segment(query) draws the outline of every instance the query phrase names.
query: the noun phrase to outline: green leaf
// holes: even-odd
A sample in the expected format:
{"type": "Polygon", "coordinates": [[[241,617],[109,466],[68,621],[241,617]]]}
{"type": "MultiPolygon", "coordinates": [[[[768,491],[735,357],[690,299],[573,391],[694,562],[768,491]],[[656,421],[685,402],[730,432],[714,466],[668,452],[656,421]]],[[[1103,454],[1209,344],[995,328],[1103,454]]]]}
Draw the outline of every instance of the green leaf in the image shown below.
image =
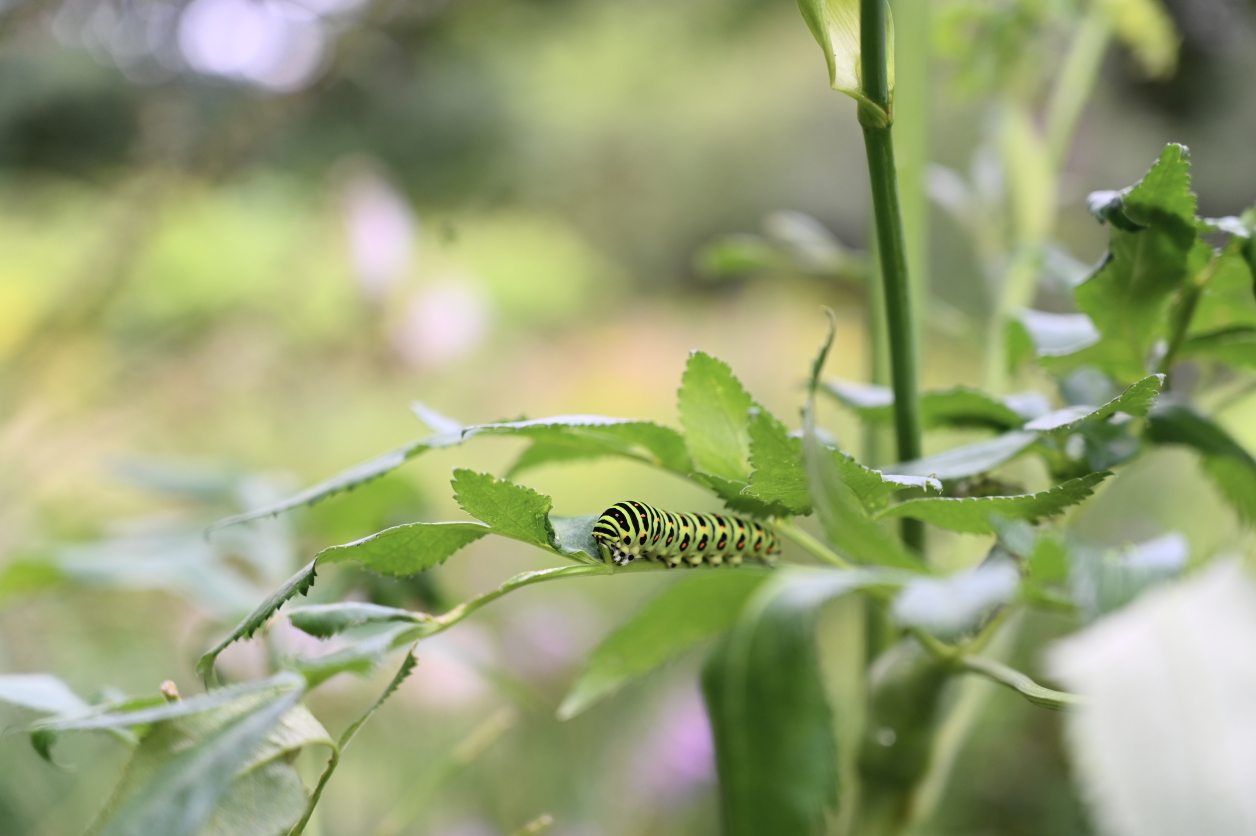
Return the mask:
{"type": "Polygon", "coordinates": [[[1111,24],[1114,35],[1132,52],[1147,77],[1167,80],[1172,77],[1176,69],[1180,39],[1172,18],[1159,0],[1100,0],[1100,6],[1111,24]]]}
{"type": "MultiPolygon", "coordinates": [[[[808,27],[824,52],[832,89],[849,95],[865,107],[881,113],[887,125],[891,120],[864,94],[860,80],[861,76],[860,0],[798,0],[799,8],[808,27]]],[[[887,8],[887,65],[889,95],[892,103],[895,83],[894,38],[893,23],[887,8]]]]}
{"type": "Polygon", "coordinates": [[[725,479],[744,483],[749,475],[749,413],[754,401],[724,362],[702,352],[693,352],[689,358],[678,395],[680,416],[687,447],[697,470],[725,479]]]}
{"type": "MultiPolygon", "coordinates": [[[[309,505],[382,476],[429,450],[456,446],[478,435],[499,435],[531,438],[542,444],[551,446],[565,444],[578,448],[584,458],[594,455],[620,455],[682,473],[692,469],[683,441],[677,431],[650,422],[593,415],[569,415],[530,420],[472,425],[457,431],[443,432],[410,442],[403,446],[347,470],[291,497],[214,523],[208,531],[281,513],[303,505],[309,505]]],[[[540,452],[529,459],[533,466],[545,460],[540,452]]],[[[451,428],[456,422],[444,419],[451,428]]],[[[430,413],[428,417],[440,424],[430,413]]]]}
{"type": "Polygon", "coordinates": [[[821,371],[836,332],[836,320],[831,311],[827,311],[829,319],[828,334],[813,364],[809,385],[809,396],[803,414],[803,455],[809,488],[815,510],[831,545],[852,561],[877,566],[888,566],[923,571],[925,567],[921,560],[905,548],[899,540],[869,518],[862,501],[848,482],[839,461],[845,463],[848,459],[820,441],[814,420],[815,396],[821,371]]]}
{"type": "Polygon", "coordinates": [[[1231,329],[1256,327],[1256,295],[1253,291],[1254,286],[1251,260],[1252,240],[1233,234],[1226,246],[1215,255],[1199,277],[1202,282],[1202,289],[1191,320],[1189,333],[1192,337],[1231,329]]]}
{"type": "MultiPolygon", "coordinates": [[[[1100,341],[1101,335],[1091,318],[1085,314],[1063,314],[1043,312],[1030,309],[1022,309],[1011,326],[1013,336],[1023,335],[1028,344],[1024,350],[1040,358],[1047,358],[1068,356],[1094,345],[1100,341]]],[[[1010,366],[1017,367],[1023,358],[1022,353],[1009,345],[1010,366]]]]}
{"type": "Polygon", "coordinates": [[[867,513],[871,516],[884,508],[890,496],[896,492],[919,496],[943,490],[941,482],[931,477],[888,474],[868,467],[841,451],[833,449],[832,459],[843,479],[858,499],[867,513]]]}
{"type": "Polygon", "coordinates": [[[207,652],[198,661],[196,670],[207,683],[212,677],[213,669],[216,659],[229,645],[242,638],[250,638],[285,602],[299,594],[305,595],[315,582],[317,557],[285,582],[280,588],[260,604],[236,626],[230,634],[207,652]]]}
{"type": "Polygon", "coordinates": [[[337,603],[307,606],[289,610],[287,616],[293,626],[315,637],[326,639],[350,629],[368,624],[399,622],[417,623],[430,619],[426,614],[364,602],[347,601],[337,603]]]}
{"type": "Polygon", "coordinates": [[[555,535],[548,516],[552,506],[552,498],[531,489],[485,473],[477,473],[464,469],[455,469],[453,483],[456,501],[467,513],[491,526],[494,533],[548,549],[553,548],[555,535]]]}
{"type": "Polygon", "coordinates": [[[0,702],[47,714],[77,713],[88,709],[88,704],[81,699],[61,680],[53,675],[41,673],[0,675],[0,702]]]}
{"type": "Polygon", "coordinates": [[[749,273],[782,272],[790,270],[793,266],[790,259],[776,244],[760,235],[741,233],[724,236],[709,243],[697,253],[694,263],[697,270],[701,275],[712,278],[721,278],[745,275],[749,273]]]}
{"type": "Polygon", "coordinates": [[[404,623],[321,656],[302,656],[287,660],[287,665],[305,677],[307,687],[312,689],[339,673],[350,673],[364,676],[376,669],[391,652],[412,643],[423,632],[422,628],[416,628],[414,623],[404,623]]]}
{"type": "Polygon", "coordinates": [[[1219,360],[1233,367],[1251,369],[1256,368],[1256,327],[1246,326],[1238,326],[1201,334],[1188,338],[1183,344],[1180,354],[1183,358],[1190,357],[1201,357],[1219,360]]]}
{"type": "Polygon", "coordinates": [[[1174,444],[1188,446],[1199,451],[1203,468],[1241,517],[1250,522],[1256,522],[1256,460],[1221,427],[1211,420],[1184,405],[1174,404],[1157,408],[1147,418],[1145,436],[1156,444],[1174,444]]]}
{"type": "Polygon", "coordinates": [[[476,522],[435,522],[431,523],[414,523],[393,527],[348,544],[330,547],[318,553],[316,561],[324,563],[335,563],[352,560],[379,574],[404,577],[420,573],[439,565],[458,550],[491,532],[491,526],[476,522]]]}
{"type": "Polygon", "coordinates": [[[286,777],[266,767],[291,749],[291,736],[333,746],[325,731],[313,733],[304,717],[284,730],[285,742],[266,747],[266,738],[295,706],[302,693],[299,678],[286,678],[269,690],[249,695],[216,710],[164,721],[148,732],[128,767],[100,823],[91,831],[98,836],[190,836],[201,833],[243,834],[250,831],[238,829],[248,820],[257,834],[259,826],[277,822],[283,830],[297,819],[304,805],[304,791],[294,769],[286,777]],[[259,749],[265,752],[264,762],[257,763],[259,749]],[[224,803],[234,799],[232,809],[224,803]]]}
{"type": "Polygon", "coordinates": [[[1027,450],[1038,438],[1037,432],[1013,431],[982,442],[951,449],[933,456],[888,466],[883,470],[888,474],[911,476],[930,476],[946,481],[962,479],[985,473],[1012,460],[1027,450]]]}
{"type": "Polygon", "coordinates": [[[550,517],[550,522],[554,530],[555,538],[555,546],[559,552],[567,556],[586,562],[598,563],[602,562],[597,542],[592,535],[593,528],[601,514],[591,514],[575,517],[550,517]]]}
{"type": "Polygon", "coordinates": [[[911,500],[891,506],[881,513],[880,517],[912,517],[952,531],[980,534],[995,533],[990,515],[1034,521],[1057,514],[1065,508],[1078,503],[1092,494],[1096,485],[1112,474],[1106,470],[1070,480],[1045,491],[1027,495],[964,498],[936,497],[911,500]]]}
{"type": "Polygon", "coordinates": [[[1166,377],[1161,374],[1148,376],[1130,386],[1120,395],[1098,408],[1087,406],[1072,406],[1046,414],[1026,424],[1025,429],[1063,435],[1077,430],[1082,423],[1102,421],[1118,413],[1139,417],[1146,415],[1163,387],[1166,377]]]}
{"type": "Polygon", "coordinates": [[[567,462],[614,456],[632,459],[679,473],[686,473],[693,469],[683,436],[672,428],[651,422],[589,416],[566,416],[559,419],[545,419],[487,426],[475,432],[484,434],[520,436],[534,440],[511,468],[507,475],[513,476],[530,468],[553,462],[567,462]]]}
{"type": "Polygon", "coordinates": [[[1186,566],[1189,558],[1189,545],[1181,534],[1172,533],[1122,549],[1102,549],[1076,544],[1069,552],[1072,564],[1069,577],[1073,602],[1088,622],[1123,608],[1148,589],[1179,576],[1186,566]]]}
{"type": "Polygon", "coordinates": [[[1069,356],[1069,364],[1094,364],[1116,379],[1131,382],[1145,377],[1154,344],[1168,335],[1168,308],[1177,289],[1207,264],[1213,250],[1195,236],[1195,197],[1191,192],[1186,148],[1171,143],[1141,182],[1116,198],[1120,205],[1107,213],[1110,218],[1118,213],[1139,229],[1133,232],[1113,224],[1108,259],[1094,275],[1076,289],[1076,303],[1089,316],[1103,337],[1097,344],[1069,356]]]}
{"type": "Polygon", "coordinates": [[[806,515],[812,512],[806,474],[802,461],[802,445],[800,439],[791,437],[783,424],[768,412],[760,409],[751,421],[749,432],[751,445],[749,485],[742,492],[768,504],[778,505],[791,515],[806,515]]]}
{"type": "Polygon", "coordinates": [[[592,653],[558,711],[559,720],[570,719],[616,691],[629,680],[645,675],[706,639],[723,632],[732,626],[746,601],[768,576],[764,573],[743,571],[734,573],[704,573],[688,577],[668,587],[604,639],[592,653]]]}
{"type": "Polygon", "coordinates": [[[809,836],[820,831],[826,812],[836,803],[839,778],[831,713],[825,694],[815,643],[815,622],[821,605],[850,591],[877,582],[879,576],[861,571],[792,570],[779,572],[753,594],[731,632],[711,656],[703,670],[702,685],[714,736],[725,834],[729,836],[809,836]]]}
{"type": "Polygon", "coordinates": [[[218,529],[279,514],[304,505],[311,505],[326,498],[361,485],[395,470],[409,460],[432,449],[457,445],[462,441],[463,433],[449,433],[436,435],[413,441],[353,467],[311,487],[280,501],[217,521],[207,528],[207,534],[218,529]]]}
{"type": "MultiPolygon", "coordinates": [[[[921,393],[922,420],[926,428],[949,427],[969,427],[992,428],[1000,431],[1019,428],[1026,421],[1046,412],[1044,399],[1037,393],[1025,393],[1001,399],[977,389],[962,387],[921,393]]],[[[893,419],[893,391],[888,387],[846,381],[833,380],[822,383],[822,390],[856,413],[864,421],[888,425],[893,419]]]]}
{"type": "Polygon", "coordinates": [[[969,632],[978,626],[994,607],[1007,603],[1014,598],[1021,577],[1016,567],[1008,558],[1000,561],[987,561],[974,569],[943,578],[918,578],[911,581],[901,590],[892,605],[892,615],[898,624],[909,627],[919,627],[942,638],[956,637],[969,632]]]}

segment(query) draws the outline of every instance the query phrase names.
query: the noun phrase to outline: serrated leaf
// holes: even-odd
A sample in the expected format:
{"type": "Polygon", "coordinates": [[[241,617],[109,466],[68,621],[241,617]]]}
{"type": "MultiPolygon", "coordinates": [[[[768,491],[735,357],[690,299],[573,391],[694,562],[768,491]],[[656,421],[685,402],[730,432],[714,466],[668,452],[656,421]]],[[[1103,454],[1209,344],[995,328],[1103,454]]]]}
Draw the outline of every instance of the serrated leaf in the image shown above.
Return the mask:
{"type": "Polygon", "coordinates": [[[752,419],[749,430],[751,446],[749,485],[742,492],[770,504],[775,503],[793,515],[807,515],[812,511],[805,470],[803,466],[801,440],[790,436],[784,425],[768,412],[761,410],[752,419]]]}
{"type": "Polygon", "coordinates": [[[491,526],[476,522],[427,522],[406,524],[387,529],[354,542],[325,549],[316,556],[316,562],[333,563],[354,560],[376,573],[400,577],[414,575],[439,565],[458,550],[491,532],[491,526]]]}
{"type": "Polygon", "coordinates": [[[877,575],[860,571],[789,570],[779,572],[753,594],[729,635],[709,658],[703,670],[702,685],[714,737],[724,826],[722,831],[730,836],[761,836],[768,833],[784,836],[810,836],[820,830],[826,813],[836,802],[839,777],[831,715],[818,664],[814,627],[819,607],[830,600],[879,580],[877,575]]]}
{"type": "MultiPolygon", "coordinates": [[[[824,53],[832,89],[849,95],[865,107],[881,111],[864,93],[860,80],[862,72],[861,65],[860,0],[798,0],[799,8],[806,23],[824,53]]],[[[895,85],[894,36],[893,23],[887,8],[887,80],[891,103],[895,85]]]]}
{"type": "Polygon", "coordinates": [[[1190,189],[1189,166],[1185,147],[1171,143],[1141,182],[1119,197],[1119,212],[1133,224],[1143,228],[1133,231],[1112,227],[1108,259],[1091,278],[1078,287],[1075,296],[1079,308],[1092,319],[1103,338],[1093,346],[1069,356],[1069,364],[1094,364],[1117,380],[1132,381],[1144,378],[1154,343],[1167,335],[1169,305],[1177,288],[1207,264],[1213,250],[1195,237],[1195,198],[1190,189]]]}
{"type": "MultiPolygon", "coordinates": [[[[302,695],[299,679],[285,679],[286,686],[266,698],[244,698],[212,713],[166,721],[146,735],[102,821],[91,831],[98,836],[187,836],[207,832],[232,833],[240,831],[213,825],[214,815],[268,734],[302,695]]],[[[286,804],[284,812],[285,825],[293,823],[303,807],[288,793],[276,797],[252,799],[261,805],[249,819],[268,819],[275,803],[286,804]]]]}
{"type": "Polygon", "coordinates": [[[938,479],[930,477],[888,474],[868,467],[842,451],[833,449],[832,459],[843,479],[858,499],[867,513],[872,515],[884,508],[890,496],[896,492],[905,492],[918,496],[942,491],[942,484],[938,479]]]}
{"type": "Polygon", "coordinates": [[[674,430],[651,422],[594,415],[566,415],[539,419],[471,425],[456,432],[440,433],[413,441],[350,469],[281,501],[221,520],[210,526],[209,531],[281,513],[303,505],[309,505],[382,476],[429,450],[456,446],[478,435],[502,435],[538,439],[547,444],[555,444],[561,439],[580,444],[588,454],[594,447],[605,452],[598,454],[626,456],[684,474],[692,469],[680,435],[674,430]]]}
{"type": "Polygon", "coordinates": [[[809,382],[809,395],[803,413],[803,459],[813,506],[831,545],[852,561],[877,566],[890,566],[922,571],[926,568],[920,559],[905,548],[900,541],[869,518],[861,500],[847,481],[837,462],[846,458],[820,440],[815,422],[815,397],[823,367],[836,334],[836,316],[826,308],[829,326],[826,337],[812,364],[809,382]]]}
{"type": "Polygon", "coordinates": [[[291,577],[277,590],[260,604],[234,628],[229,635],[203,655],[198,661],[196,671],[208,682],[211,677],[216,659],[229,645],[242,638],[249,638],[287,601],[299,594],[304,596],[315,582],[317,557],[291,577]]]}
{"type": "Polygon", "coordinates": [[[1038,440],[1038,433],[1029,431],[1013,431],[982,442],[951,449],[939,454],[916,460],[888,466],[882,470],[887,474],[910,476],[932,476],[942,480],[958,480],[985,473],[1012,460],[1024,452],[1038,440]]]}
{"type": "Polygon", "coordinates": [[[552,548],[554,532],[549,520],[549,513],[552,507],[552,498],[531,489],[491,475],[463,469],[455,469],[453,483],[456,501],[467,513],[491,526],[494,533],[545,548],[552,548]]]}
{"type": "Polygon", "coordinates": [[[1216,254],[1200,276],[1203,286],[1190,323],[1189,334],[1193,337],[1215,332],[1243,327],[1256,328],[1256,293],[1254,293],[1253,268],[1251,261],[1252,239],[1232,235],[1225,247],[1216,254]]]}
{"type": "Polygon", "coordinates": [[[753,403],[752,398],[725,363],[703,352],[693,352],[688,360],[678,395],[680,418],[688,451],[697,470],[725,479],[745,483],[749,473],[749,413],[753,403]]]}
{"type": "Polygon", "coordinates": [[[87,710],[88,705],[80,698],[60,679],[50,674],[42,673],[0,675],[0,702],[47,714],[75,713],[87,710]]]}
{"type": "Polygon", "coordinates": [[[1006,559],[997,561],[987,561],[974,569],[943,578],[920,578],[910,581],[894,599],[891,611],[896,622],[906,627],[919,627],[941,638],[950,638],[972,631],[994,607],[1010,602],[1015,596],[1020,580],[1019,572],[1012,561],[1006,559]]]}
{"type": "MultiPolygon", "coordinates": [[[[1001,399],[976,389],[961,386],[949,389],[925,392],[920,395],[922,421],[926,428],[949,427],[978,427],[1006,430],[1018,428],[1028,419],[1038,417],[1042,410],[1043,397],[1030,398],[1025,396],[1033,393],[1001,399]]],[[[893,391],[888,387],[845,381],[830,380],[822,384],[823,390],[857,414],[864,421],[887,424],[893,420],[893,391]]]]}
{"type": "Polygon", "coordinates": [[[1147,414],[1164,384],[1165,376],[1161,374],[1148,376],[1130,386],[1120,395],[1100,407],[1072,406],[1049,413],[1025,424],[1024,429],[1064,435],[1074,431],[1084,422],[1095,422],[1104,420],[1119,412],[1135,417],[1141,417],[1147,414]]]}
{"type": "Polygon", "coordinates": [[[349,629],[369,624],[397,622],[415,623],[428,620],[429,616],[422,613],[365,602],[346,601],[332,604],[313,605],[294,609],[287,612],[288,619],[294,626],[310,635],[323,639],[339,634],[349,629]]]}
{"type": "Polygon", "coordinates": [[[792,512],[779,502],[766,502],[747,492],[748,482],[743,480],[732,480],[710,474],[694,472],[689,474],[689,480],[711,491],[722,500],[729,509],[736,513],[761,518],[792,516],[792,512]]]}
{"type": "Polygon", "coordinates": [[[673,429],[653,422],[606,418],[598,416],[565,416],[566,420],[546,419],[497,425],[479,430],[483,434],[520,436],[533,439],[533,443],[512,466],[508,474],[512,476],[530,468],[553,462],[566,462],[614,456],[632,459],[679,473],[688,473],[693,467],[683,437],[673,429]]]}
{"type": "Polygon", "coordinates": [[[1112,473],[1105,471],[1070,480],[1045,491],[1027,495],[964,498],[936,497],[911,500],[886,508],[879,517],[912,517],[952,531],[979,534],[995,533],[990,515],[1034,521],[1057,514],[1065,508],[1078,503],[1092,494],[1096,485],[1112,473]]]}
{"type": "Polygon", "coordinates": [[[701,642],[730,628],[748,599],[767,577],[766,573],[741,571],[734,573],[704,573],[686,578],[668,587],[604,639],[592,653],[558,711],[559,720],[570,719],[615,692],[627,682],[650,672],[701,642]]]}
{"type": "Polygon", "coordinates": [[[1145,433],[1147,439],[1158,444],[1177,444],[1192,447],[1201,453],[1201,466],[1241,517],[1250,522],[1256,522],[1256,459],[1221,427],[1211,420],[1186,406],[1178,404],[1169,404],[1156,409],[1148,416],[1145,433]]]}

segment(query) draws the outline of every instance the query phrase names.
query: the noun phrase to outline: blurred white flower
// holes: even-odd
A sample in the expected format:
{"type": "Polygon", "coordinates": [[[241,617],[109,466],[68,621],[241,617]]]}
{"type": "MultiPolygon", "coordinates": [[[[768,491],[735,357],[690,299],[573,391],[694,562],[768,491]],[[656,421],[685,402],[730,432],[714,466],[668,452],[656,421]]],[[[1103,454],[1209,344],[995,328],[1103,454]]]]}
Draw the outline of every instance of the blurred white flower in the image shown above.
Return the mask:
{"type": "Polygon", "coordinates": [[[250,82],[281,93],[299,89],[312,81],[321,67],[326,47],[326,37],[322,24],[310,9],[284,0],[192,0],[183,11],[178,28],[179,46],[190,67],[199,73],[250,82]]]}
{"type": "Polygon", "coordinates": [[[478,289],[464,281],[449,279],[432,284],[413,297],[393,334],[393,343],[400,356],[408,363],[417,368],[439,367],[463,356],[479,344],[487,332],[490,316],[489,300],[478,289]]]}
{"type": "Polygon", "coordinates": [[[415,244],[417,220],[407,200],[382,176],[367,170],[360,170],[348,179],[342,193],[343,216],[353,264],[358,279],[369,299],[378,300],[401,278],[410,263],[415,244]]]}
{"type": "Polygon", "coordinates": [[[1069,741],[1100,831],[1111,836],[1250,836],[1256,833],[1256,660],[1256,583],[1235,563],[1221,563],[1196,579],[1150,592],[1132,604],[1057,645],[1050,657],[1051,673],[1085,700],[1068,718],[1069,741]]]}

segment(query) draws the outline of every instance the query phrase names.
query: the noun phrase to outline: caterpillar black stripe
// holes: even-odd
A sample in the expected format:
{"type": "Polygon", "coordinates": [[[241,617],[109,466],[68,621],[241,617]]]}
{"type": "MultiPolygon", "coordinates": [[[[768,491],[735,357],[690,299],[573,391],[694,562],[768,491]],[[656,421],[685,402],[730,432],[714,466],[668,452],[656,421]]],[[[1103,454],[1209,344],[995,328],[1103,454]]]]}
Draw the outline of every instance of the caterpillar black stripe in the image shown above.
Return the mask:
{"type": "Polygon", "coordinates": [[[687,514],[661,511],[643,503],[628,501],[611,506],[600,516],[593,529],[603,559],[621,567],[638,558],[660,561],[670,568],[682,565],[697,566],[703,563],[713,566],[725,564],[737,565],[747,559],[771,562],[769,557],[780,552],[775,534],[758,523],[735,516],[710,513],[687,514]]]}

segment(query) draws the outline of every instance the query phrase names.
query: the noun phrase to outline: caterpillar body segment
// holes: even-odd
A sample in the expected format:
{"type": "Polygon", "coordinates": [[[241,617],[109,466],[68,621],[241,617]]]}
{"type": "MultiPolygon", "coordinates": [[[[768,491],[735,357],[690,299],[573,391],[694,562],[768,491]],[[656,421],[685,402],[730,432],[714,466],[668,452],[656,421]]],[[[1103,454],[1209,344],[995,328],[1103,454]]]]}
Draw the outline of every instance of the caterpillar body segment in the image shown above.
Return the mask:
{"type": "Polygon", "coordinates": [[[660,561],[669,567],[730,564],[735,566],[748,559],[771,563],[771,557],[780,551],[775,534],[756,522],[732,515],[709,513],[674,513],[660,510],[643,503],[627,501],[610,506],[598,519],[592,531],[604,561],[623,566],[638,558],[660,561]]]}

